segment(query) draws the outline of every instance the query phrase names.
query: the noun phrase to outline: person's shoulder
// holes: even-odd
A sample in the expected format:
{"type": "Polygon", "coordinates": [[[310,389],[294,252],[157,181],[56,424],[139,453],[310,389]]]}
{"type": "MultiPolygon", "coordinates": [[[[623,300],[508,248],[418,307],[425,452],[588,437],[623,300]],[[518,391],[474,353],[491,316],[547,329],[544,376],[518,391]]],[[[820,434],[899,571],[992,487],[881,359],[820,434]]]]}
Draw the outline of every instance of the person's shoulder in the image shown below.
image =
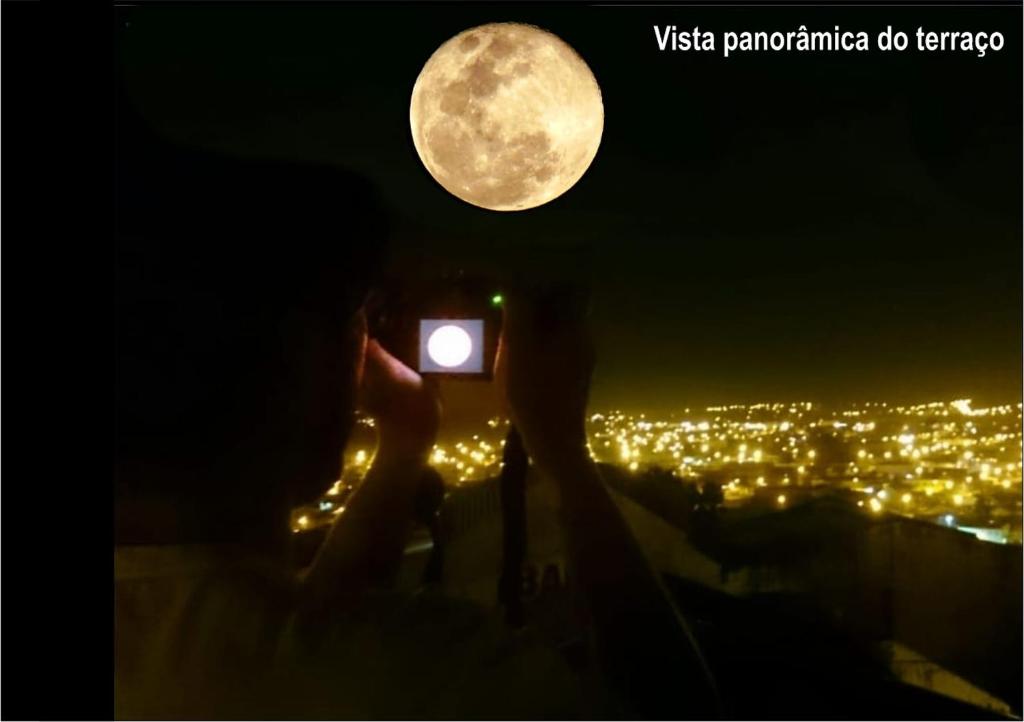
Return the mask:
{"type": "Polygon", "coordinates": [[[311,612],[301,604],[301,596],[280,579],[244,565],[192,570],[175,557],[168,562],[179,565],[162,577],[123,574],[118,581],[118,645],[115,692],[122,715],[221,716],[227,711],[244,716],[272,714],[284,718],[408,718],[575,717],[584,703],[577,678],[558,653],[530,632],[515,632],[505,625],[499,610],[432,591],[366,593],[311,612]]]}
{"type": "Polygon", "coordinates": [[[131,617],[141,622],[142,631],[156,624],[164,626],[171,623],[181,626],[183,634],[191,633],[189,626],[212,627],[226,634],[240,630],[242,618],[234,615],[244,607],[250,615],[285,617],[294,610],[298,588],[293,577],[274,565],[234,554],[232,549],[169,547],[120,547],[115,550],[115,614],[121,617],[131,617]]]}
{"type": "Polygon", "coordinates": [[[237,695],[232,691],[245,688],[246,680],[258,679],[270,666],[276,652],[276,641],[290,614],[292,594],[286,578],[243,565],[216,550],[170,546],[115,549],[114,574],[115,656],[114,660],[115,704],[118,718],[159,718],[218,717],[237,695]]]}
{"type": "MultiPolygon", "coordinates": [[[[366,679],[359,692],[384,696],[372,708],[387,712],[387,716],[421,718],[574,718],[586,710],[588,705],[580,680],[560,654],[532,630],[513,630],[505,623],[501,609],[427,590],[414,594],[383,594],[368,596],[359,613],[338,615],[355,645],[335,644],[334,654],[348,647],[377,652],[378,658],[359,658],[358,669],[388,670],[386,676],[366,679]]],[[[350,666],[345,674],[359,673],[350,666]]]]}

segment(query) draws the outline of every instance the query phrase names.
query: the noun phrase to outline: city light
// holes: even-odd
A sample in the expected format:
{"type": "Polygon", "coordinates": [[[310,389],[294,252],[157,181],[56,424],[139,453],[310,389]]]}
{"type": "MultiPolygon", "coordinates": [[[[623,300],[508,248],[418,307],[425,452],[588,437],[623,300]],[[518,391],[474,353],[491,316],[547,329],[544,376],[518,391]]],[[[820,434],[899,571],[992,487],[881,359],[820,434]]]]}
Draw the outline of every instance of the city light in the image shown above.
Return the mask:
{"type": "MultiPolygon", "coordinates": [[[[831,409],[805,403],[774,403],[693,408],[676,414],[631,414],[617,409],[593,409],[587,417],[588,453],[595,462],[620,468],[639,482],[648,474],[662,474],[683,484],[712,482],[721,486],[725,510],[760,504],[773,512],[798,505],[807,499],[831,494],[875,515],[887,512],[949,526],[959,525],[993,532],[976,535],[979,539],[997,538],[1020,544],[1021,512],[1021,405],[973,408],[968,416],[952,402],[903,406],[878,402],[831,409]]],[[[438,442],[427,458],[449,486],[471,485],[498,476],[509,419],[494,417],[481,422],[479,433],[438,442]]],[[[311,530],[334,519],[373,461],[373,447],[360,439],[346,458],[345,474],[325,492],[322,505],[305,506],[292,518],[295,530],[311,530]]],[[[372,436],[376,428],[362,420],[359,427],[372,436]]]]}

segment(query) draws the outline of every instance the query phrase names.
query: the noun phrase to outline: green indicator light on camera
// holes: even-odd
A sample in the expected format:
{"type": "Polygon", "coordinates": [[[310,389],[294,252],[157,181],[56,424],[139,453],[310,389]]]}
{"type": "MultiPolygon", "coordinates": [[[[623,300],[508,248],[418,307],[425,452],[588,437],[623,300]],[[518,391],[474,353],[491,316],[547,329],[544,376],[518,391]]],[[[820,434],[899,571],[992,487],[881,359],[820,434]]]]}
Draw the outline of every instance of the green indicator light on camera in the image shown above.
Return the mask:
{"type": "Polygon", "coordinates": [[[500,294],[496,294],[492,296],[491,302],[493,306],[498,306],[502,305],[503,301],[503,296],[500,294]]]}

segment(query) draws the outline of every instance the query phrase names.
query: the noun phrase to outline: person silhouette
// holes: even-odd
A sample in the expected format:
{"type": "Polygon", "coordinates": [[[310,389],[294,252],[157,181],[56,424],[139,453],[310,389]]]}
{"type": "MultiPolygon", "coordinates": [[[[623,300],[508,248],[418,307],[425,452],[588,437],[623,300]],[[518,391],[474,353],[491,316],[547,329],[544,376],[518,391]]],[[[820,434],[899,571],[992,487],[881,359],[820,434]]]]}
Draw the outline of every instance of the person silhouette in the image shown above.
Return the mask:
{"type": "Polygon", "coordinates": [[[440,510],[445,497],[445,485],[442,476],[432,467],[427,467],[421,476],[414,501],[414,514],[416,521],[428,529],[431,537],[432,546],[423,575],[423,584],[436,584],[441,581],[443,569],[445,539],[441,529],[440,510]]]}
{"type": "Polygon", "coordinates": [[[423,513],[437,501],[437,487],[421,488],[442,415],[434,388],[368,335],[363,303],[383,260],[389,217],[369,183],[340,168],[224,157],[164,144],[122,106],[116,169],[115,545],[114,549],[115,709],[116,718],[447,718],[701,715],[715,713],[710,679],[688,632],[618,512],[586,450],[584,422],[593,354],[582,313],[566,313],[565,297],[523,287],[509,289],[498,375],[530,463],[560,485],[576,577],[588,603],[601,667],[614,701],[598,709],[575,672],[527,630],[512,636],[499,617],[472,604],[424,593],[411,598],[391,589],[420,500],[423,513]],[[375,419],[379,442],[374,461],[308,567],[296,575],[288,566],[290,509],[317,497],[336,480],[357,407],[375,419]]]}

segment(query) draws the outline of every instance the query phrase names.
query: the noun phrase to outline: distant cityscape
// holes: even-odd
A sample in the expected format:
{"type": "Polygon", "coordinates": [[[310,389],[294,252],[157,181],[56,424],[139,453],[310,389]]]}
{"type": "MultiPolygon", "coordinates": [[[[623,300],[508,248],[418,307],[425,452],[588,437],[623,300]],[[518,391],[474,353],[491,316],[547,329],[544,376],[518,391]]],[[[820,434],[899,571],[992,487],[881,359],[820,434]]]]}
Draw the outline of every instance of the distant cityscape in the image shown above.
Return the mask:
{"type": "MultiPolygon", "coordinates": [[[[767,511],[786,508],[825,494],[843,499],[870,515],[896,514],[959,529],[988,542],[1020,544],[1022,519],[1022,414],[1021,403],[978,408],[968,399],[907,406],[873,403],[831,409],[814,403],[770,403],[687,408],[669,416],[635,415],[613,410],[592,413],[587,422],[591,453],[596,462],[620,466],[631,474],[668,473],[699,486],[719,485],[725,508],[760,507],[767,511]]],[[[429,460],[450,486],[458,487],[496,476],[500,472],[502,445],[509,421],[493,417],[475,434],[435,446],[429,460]]],[[[346,458],[345,472],[317,504],[295,510],[292,529],[299,531],[322,526],[344,511],[344,500],[373,460],[373,419],[362,418],[346,458]]]]}

